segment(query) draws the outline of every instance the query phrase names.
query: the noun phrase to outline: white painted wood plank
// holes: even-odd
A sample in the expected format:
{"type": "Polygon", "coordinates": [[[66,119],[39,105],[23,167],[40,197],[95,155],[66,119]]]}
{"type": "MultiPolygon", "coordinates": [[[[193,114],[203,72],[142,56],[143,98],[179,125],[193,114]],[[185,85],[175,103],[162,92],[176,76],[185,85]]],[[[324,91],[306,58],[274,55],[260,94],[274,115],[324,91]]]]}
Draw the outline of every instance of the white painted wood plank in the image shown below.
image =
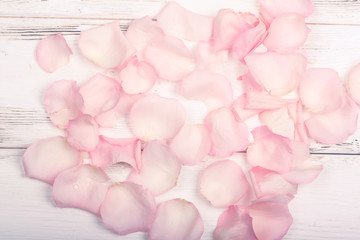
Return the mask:
{"type": "MultiPolygon", "coordinates": [[[[81,210],[65,208],[63,209],[55,207],[51,195],[51,187],[42,182],[24,177],[23,171],[20,160],[24,150],[0,150],[0,238],[5,239],[109,239],[145,239],[145,235],[141,233],[132,234],[124,237],[120,237],[107,230],[96,216],[81,210]]],[[[324,170],[316,181],[311,184],[300,186],[298,193],[295,198],[290,204],[290,210],[293,215],[294,222],[285,239],[290,240],[336,239],[349,240],[357,239],[360,234],[360,194],[358,190],[360,186],[359,176],[360,172],[360,156],[322,156],[312,156],[324,164],[324,170]]],[[[205,232],[202,239],[210,239],[218,217],[224,209],[218,209],[211,207],[198,193],[196,184],[201,171],[210,161],[199,166],[183,168],[177,186],[169,192],[157,198],[158,202],[168,199],[180,197],[195,203],[204,219],[205,225],[205,232]]],[[[239,154],[232,159],[243,165],[243,156],[239,154]]]]}
{"type": "MultiPolygon", "coordinates": [[[[5,148],[25,148],[35,140],[63,133],[52,126],[42,106],[42,100],[45,90],[52,82],[62,79],[69,79],[76,80],[81,84],[97,72],[101,72],[112,76],[113,73],[100,68],[81,57],[76,42],[80,31],[108,22],[110,20],[66,19],[2,19],[0,26],[1,31],[0,38],[0,66],[7,71],[0,71],[0,147],[5,148]],[[53,74],[49,74],[40,69],[34,57],[35,48],[40,38],[56,32],[62,32],[65,36],[74,52],[69,65],[59,70],[53,74]]],[[[360,26],[318,25],[310,25],[312,30],[305,48],[308,52],[309,66],[335,68],[344,80],[352,66],[360,61],[360,26]]],[[[360,129],[355,135],[343,144],[332,146],[324,146],[317,144],[312,145],[312,152],[341,153],[360,153],[360,147],[357,141],[360,137],[360,129]]],[[[117,127],[116,134],[130,135],[125,121],[121,121],[117,127]]],[[[125,29],[129,21],[123,20],[120,25],[125,29]]]]}
{"type": "MultiPolygon", "coordinates": [[[[71,18],[112,19],[132,19],[148,15],[154,18],[168,0],[107,0],[105,4],[103,0],[93,0],[89,1],[73,0],[2,0],[0,3],[0,17],[53,18],[71,18]]],[[[359,11],[360,13],[360,4],[358,1],[340,0],[313,0],[315,7],[315,14],[306,20],[310,23],[325,24],[360,24],[359,11]]],[[[185,7],[202,14],[213,15],[221,8],[230,8],[244,12],[249,11],[257,13],[259,4],[257,0],[232,0],[212,1],[210,5],[208,0],[176,0],[185,7]]]]}

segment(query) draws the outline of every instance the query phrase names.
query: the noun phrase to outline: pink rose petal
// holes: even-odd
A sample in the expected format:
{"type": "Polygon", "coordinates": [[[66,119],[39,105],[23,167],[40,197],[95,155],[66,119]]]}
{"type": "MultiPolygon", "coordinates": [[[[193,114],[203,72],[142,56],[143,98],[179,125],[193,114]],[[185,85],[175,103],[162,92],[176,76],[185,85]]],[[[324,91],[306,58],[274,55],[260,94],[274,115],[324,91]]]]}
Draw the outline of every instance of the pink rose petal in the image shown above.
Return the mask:
{"type": "Polygon", "coordinates": [[[357,122],[359,110],[357,105],[351,98],[347,96],[345,101],[343,105],[339,108],[331,112],[314,114],[307,120],[305,122],[306,127],[310,136],[315,140],[321,143],[326,144],[339,144],[344,141],[356,131],[357,126],[357,122]]]}
{"type": "Polygon", "coordinates": [[[99,141],[98,132],[99,131],[98,126],[91,116],[87,115],[81,115],[75,119],[70,121],[67,130],[67,137],[68,141],[72,146],[81,151],[93,151],[96,147],[99,141]]]}
{"type": "Polygon", "coordinates": [[[358,104],[360,104],[360,64],[358,64],[352,69],[348,77],[347,84],[348,90],[353,100],[358,104]]]}
{"type": "Polygon", "coordinates": [[[277,96],[285,95],[295,89],[298,85],[301,79],[301,77],[306,67],[306,59],[303,55],[298,53],[290,54],[280,54],[273,52],[267,52],[265,53],[253,53],[245,57],[245,61],[249,68],[249,70],[258,84],[259,84],[267,91],[272,95],[277,96]]]}
{"type": "Polygon", "coordinates": [[[313,13],[314,7],[314,6],[311,0],[285,0],[287,1],[279,0],[260,0],[260,12],[261,16],[269,26],[273,19],[283,14],[288,13],[296,13],[304,17],[308,17],[309,16],[313,13]]]}
{"type": "Polygon", "coordinates": [[[70,56],[72,52],[65,39],[59,32],[58,34],[49,36],[42,39],[37,47],[36,52],[36,58],[41,68],[47,72],[51,73],[64,66],[68,64],[70,56]]]}
{"type": "Polygon", "coordinates": [[[240,166],[231,160],[222,160],[213,163],[206,168],[203,172],[200,179],[200,192],[213,206],[218,207],[227,207],[236,203],[247,193],[248,189],[248,183],[246,178],[240,166]]]}
{"type": "Polygon", "coordinates": [[[219,157],[227,157],[231,156],[234,152],[246,150],[248,143],[248,129],[245,123],[241,122],[237,122],[235,118],[230,109],[224,108],[220,108],[208,114],[204,121],[204,124],[207,128],[209,132],[212,145],[210,153],[211,155],[219,157]]]}
{"type": "Polygon", "coordinates": [[[147,92],[153,87],[155,83],[157,78],[157,74],[151,65],[144,61],[138,61],[137,58],[132,58],[123,69],[122,68],[119,74],[119,80],[122,88],[125,93],[130,94],[138,94],[147,92]]]}
{"type": "Polygon", "coordinates": [[[194,165],[199,163],[209,152],[211,147],[211,143],[209,137],[207,129],[202,125],[189,125],[185,124],[175,137],[171,141],[169,146],[182,164],[185,165],[194,165]]]}
{"type": "Polygon", "coordinates": [[[265,126],[261,126],[263,127],[258,127],[251,131],[254,137],[254,142],[250,144],[247,150],[247,159],[249,163],[253,166],[258,166],[277,172],[281,173],[288,172],[291,167],[293,159],[293,152],[291,142],[289,139],[273,133],[265,126]]]}
{"type": "Polygon", "coordinates": [[[56,136],[38,141],[29,146],[25,152],[23,156],[23,164],[25,171],[25,175],[28,177],[35,178],[43,181],[47,183],[52,184],[56,176],[61,172],[72,167],[76,166],[82,162],[81,154],[76,150],[70,146],[64,137],[60,136],[56,136]]]}
{"type": "Polygon", "coordinates": [[[134,103],[129,116],[129,122],[131,130],[136,137],[146,141],[157,139],[166,139],[174,137],[184,124],[186,115],[185,114],[185,110],[181,104],[181,103],[174,99],[164,98],[156,94],[150,94],[141,98],[136,102],[134,103]]]}
{"type": "Polygon", "coordinates": [[[233,93],[230,82],[223,75],[217,74],[212,73],[206,70],[195,70],[188,76],[183,80],[180,87],[180,91],[183,96],[190,99],[195,100],[201,101],[206,104],[209,111],[211,111],[220,107],[227,107],[231,105],[233,93]]]}
{"type": "Polygon", "coordinates": [[[232,111],[237,121],[241,122],[245,121],[254,116],[258,114],[259,112],[258,110],[248,109],[246,107],[246,94],[244,94],[242,95],[233,101],[232,106],[232,111]]]}
{"type": "Polygon", "coordinates": [[[196,207],[192,203],[182,199],[174,199],[162,203],[158,207],[154,221],[149,232],[150,240],[167,240],[171,239],[182,240],[200,240],[204,230],[204,224],[202,219],[196,207]]]}
{"type": "Polygon", "coordinates": [[[288,182],[279,174],[275,172],[267,170],[263,168],[259,167],[253,167],[249,172],[251,179],[257,198],[261,198],[265,196],[274,196],[279,195],[296,194],[297,192],[297,185],[288,182]]]}
{"type": "Polygon", "coordinates": [[[109,138],[101,135],[99,138],[99,142],[97,146],[94,150],[90,152],[90,156],[92,164],[97,166],[101,168],[101,169],[105,169],[113,164],[120,162],[124,162],[130,165],[138,171],[140,171],[141,165],[141,141],[135,138],[125,139],[119,139],[109,138]]]}
{"type": "Polygon", "coordinates": [[[267,110],[260,113],[259,116],[260,121],[270,129],[273,133],[286,137],[290,139],[294,139],[295,133],[295,124],[294,120],[290,117],[289,111],[287,107],[283,107],[277,109],[271,110],[267,110]]]}
{"type": "Polygon", "coordinates": [[[152,20],[150,17],[146,16],[141,18],[133,20],[129,25],[129,26],[125,34],[126,38],[130,41],[137,51],[137,57],[142,60],[144,59],[144,53],[145,49],[149,43],[158,38],[162,36],[164,36],[164,34],[162,30],[159,26],[157,22],[152,20]]]}
{"type": "Polygon", "coordinates": [[[273,202],[260,202],[254,204],[247,208],[249,214],[253,219],[253,227],[256,237],[260,240],[278,240],[283,238],[292,224],[293,220],[291,215],[286,204],[273,202]]]}
{"type": "Polygon", "coordinates": [[[54,125],[60,128],[66,128],[69,121],[74,119],[81,114],[81,110],[83,106],[83,100],[80,94],[78,93],[75,81],[65,80],[61,80],[56,82],[55,82],[46,90],[44,98],[44,106],[46,111],[49,115],[50,119],[54,125]]]}
{"type": "Polygon", "coordinates": [[[142,165],[140,173],[134,171],[129,175],[128,180],[141,185],[148,189],[155,195],[159,195],[168,191],[175,186],[181,169],[181,165],[178,159],[167,145],[159,141],[152,141],[147,143],[144,147],[142,155],[142,165]]]}
{"type": "Polygon", "coordinates": [[[125,37],[119,26],[119,22],[115,21],[110,23],[81,32],[80,37],[78,42],[80,50],[84,56],[96,64],[102,67],[107,68],[115,68],[119,66],[124,63],[127,59],[135,53],[135,50],[129,41],[125,37]]]}
{"type": "Polygon", "coordinates": [[[149,191],[136,184],[129,182],[124,182],[118,183],[110,187],[102,204],[100,210],[102,219],[105,225],[117,234],[124,235],[135,232],[143,232],[148,231],[155,215],[156,207],[155,199],[149,191]]]}
{"type": "Polygon", "coordinates": [[[252,227],[252,219],[249,215],[247,210],[237,205],[232,205],[227,210],[222,213],[218,220],[217,225],[213,233],[214,240],[240,240],[244,239],[249,240],[257,240],[254,231],[252,227]]]}
{"type": "Polygon", "coordinates": [[[342,84],[341,80],[337,72],[331,69],[321,68],[309,68],[305,73],[302,78],[299,88],[300,97],[303,104],[309,111],[316,113],[320,113],[332,111],[339,108],[346,100],[346,94],[345,89],[342,84]]]}
{"type": "Polygon", "coordinates": [[[268,37],[264,40],[264,44],[268,50],[273,51],[284,53],[288,53],[295,52],[298,48],[304,44],[310,31],[310,29],[306,26],[304,17],[298,14],[294,13],[288,13],[279,16],[273,20],[268,31],[268,37]]]}
{"type": "Polygon", "coordinates": [[[65,171],[58,175],[54,181],[53,190],[53,198],[57,206],[62,207],[66,207],[79,208],[93,213],[99,215],[100,213],[100,206],[104,199],[108,188],[108,183],[109,179],[105,173],[101,169],[90,165],[86,164],[65,171]]]}
{"type": "Polygon", "coordinates": [[[191,52],[182,41],[174,37],[164,36],[165,37],[160,37],[153,41],[149,43],[145,51],[145,58],[155,69],[161,78],[165,80],[172,81],[180,81],[190,73],[195,67],[195,62],[193,54],[191,52]]]}
{"type": "Polygon", "coordinates": [[[168,2],[165,6],[161,11],[157,17],[157,22],[164,32],[166,34],[169,36],[173,36],[184,40],[193,41],[207,41],[211,38],[213,29],[213,18],[211,17],[200,15],[189,11],[181,6],[175,2],[168,2]]]}
{"type": "Polygon", "coordinates": [[[120,86],[117,81],[104,75],[100,74],[97,74],[94,76],[79,88],[79,92],[83,98],[84,102],[83,113],[88,114],[94,117],[101,113],[105,112],[113,108],[118,103],[120,95],[120,86]]]}

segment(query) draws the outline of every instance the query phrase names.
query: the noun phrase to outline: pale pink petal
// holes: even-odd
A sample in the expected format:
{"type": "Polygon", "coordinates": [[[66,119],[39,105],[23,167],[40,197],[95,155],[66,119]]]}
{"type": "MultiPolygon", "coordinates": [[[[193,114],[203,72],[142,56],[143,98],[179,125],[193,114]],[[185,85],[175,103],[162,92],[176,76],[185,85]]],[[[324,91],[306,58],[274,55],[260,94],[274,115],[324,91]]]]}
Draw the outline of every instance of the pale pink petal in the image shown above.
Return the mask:
{"type": "Polygon", "coordinates": [[[358,104],[360,104],[360,64],[358,64],[352,69],[348,77],[347,84],[348,90],[353,100],[358,104]]]}
{"type": "Polygon", "coordinates": [[[248,214],[247,210],[237,205],[232,205],[227,210],[222,213],[218,220],[217,225],[213,233],[214,240],[257,240],[254,231],[252,227],[252,219],[248,214]]]}
{"type": "Polygon", "coordinates": [[[289,115],[293,120],[295,124],[294,139],[294,140],[305,143],[305,144],[309,144],[309,138],[305,124],[304,120],[303,107],[301,100],[297,101],[299,102],[288,104],[287,106],[289,115]]]}
{"type": "Polygon", "coordinates": [[[234,101],[232,104],[232,108],[231,108],[235,118],[236,118],[236,120],[241,122],[245,121],[259,113],[259,110],[247,109],[246,106],[246,94],[243,94],[235,100],[234,101]]]}
{"type": "Polygon", "coordinates": [[[137,139],[133,138],[125,139],[119,139],[109,138],[101,135],[99,138],[99,142],[97,146],[94,150],[90,152],[90,156],[92,164],[97,166],[101,168],[101,169],[105,169],[113,164],[121,162],[127,163],[131,166],[138,171],[140,171],[141,165],[141,141],[137,139]]]}
{"type": "Polygon", "coordinates": [[[283,107],[277,109],[271,110],[267,110],[260,113],[259,116],[260,121],[270,129],[273,133],[286,137],[290,139],[294,139],[295,131],[295,123],[293,119],[292,119],[290,115],[287,107],[283,107]]]}
{"type": "Polygon", "coordinates": [[[56,82],[55,82],[46,90],[44,98],[44,106],[51,120],[54,125],[60,128],[66,128],[68,124],[69,120],[72,120],[77,117],[81,114],[81,110],[83,106],[83,100],[80,94],[78,93],[75,81],[65,80],[61,80],[56,82]]]}
{"type": "Polygon", "coordinates": [[[260,20],[258,20],[255,16],[250,13],[247,13],[248,18],[252,19],[251,24],[251,28],[245,31],[238,34],[235,39],[233,45],[232,49],[234,53],[238,60],[243,60],[245,56],[249,54],[251,52],[262,43],[264,38],[266,37],[267,33],[265,24],[260,20]]]}
{"type": "Polygon", "coordinates": [[[57,206],[62,207],[69,207],[82,209],[98,215],[100,214],[100,206],[104,199],[108,189],[108,184],[109,178],[101,169],[91,165],[85,164],[65,171],[58,175],[55,180],[53,186],[53,199],[57,206]]]}
{"type": "Polygon", "coordinates": [[[260,240],[277,240],[282,239],[287,232],[291,225],[293,221],[292,217],[290,213],[286,204],[273,202],[260,202],[254,204],[247,208],[249,214],[253,219],[253,227],[256,237],[260,240]]]}
{"type": "Polygon", "coordinates": [[[309,111],[316,113],[320,113],[332,111],[338,108],[343,105],[346,100],[346,92],[343,86],[339,76],[337,72],[331,69],[321,68],[309,68],[305,73],[302,78],[299,88],[300,97],[303,104],[309,111]]]}
{"type": "Polygon", "coordinates": [[[357,125],[357,120],[359,111],[358,107],[354,101],[350,97],[346,97],[344,104],[339,108],[331,112],[314,114],[305,122],[309,135],[315,140],[321,143],[326,144],[339,144],[346,140],[350,136],[356,131],[357,125]]]}
{"type": "Polygon", "coordinates": [[[215,207],[227,207],[236,203],[247,193],[248,189],[248,183],[246,178],[241,168],[238,164],[231,160],[222,160],[213,163],[206,168],[203,172],[200,179],[200,192],[204,197],[207,200],[215,207]]]}
{"type": "Polygon", "coordinates": [[[249,163],[253,166],[258,166],[274,171],[281,173],[288,172],[291,167],[293,159],[293,152],[291,142],[289,139],[273,133],[265,126],[261,126],[254,129],[252,133],[254,137],[254,142],[250,144],[247,150],[247,159],[249,163]]]}
{"type": "Polygon", "coordinates": [[[56,136],[38,141],[29,146],[25,152],[23,156],[23,164],[26,176],[38,179],[50,184],[52,184],[56,176],[61,172],[72,167],[76,166],[82,162],[81,154],[76,150],[70,146],[64,137],[60,136],[56,136]]]}
{"type": "Polygon", "coordinates": [[[157,22],[152,20],[150,17],[146,16],[145,17],[133,20],[129,25],[129,26],[125,34],[126,37],[136,49],[137,50],[137,54],[136,54],[142,61],[144,58],[144,51],[148,44],[152,41],[159,37],[164,36],[164,34],[162,30],[159,26],[157,22]]]}
{"type": "Polygon", "coordinates": [[[129,182],[124,182],[116,184],[110,187],[102,204],[100,210],[102,219],[105,225],[117,234],[124,235],[135,232],[143,232],[148,231],[155,215],[156,207],[155,199],[150,192],[139,185],[129,182]]]}
{"type": "Polygon", "coordinates": [[[119,22],[115,21],[110,23],[81,32],[80,37],[78,43],[81,51],[83,55],[96,64],[102,67],[107,68],[114,68],[119,66],[124,63],[127,59],[135,53],[135,50],[129,41],[125,37],[119,26],[119,22]]]}
{"type": "Polygon", "coordinates": [[[320,173],[323,167],[319,164],[313,164],[312,159],[310,155],[309,146],[304,143],[295,141],[291,144],[293,144],[293,155],[294,153],[293,163],[290,171],[282,174],[281,175],[285,180],[291,183],[297,184],[308,183],[314,181],[320,173]]]}
{"type": "Polygon", "coordinates": [[[230,9],[221,9],[217,14],[214,21],[214,29],[213,33],[214,49],[216,51],[227,49],[232,49],[235,40],[238,35],[247,31],[253,28],[258,23],[258,19],[253,15],[249,13],[237,13],[230,9]]]}
{"type": "Polygon", "coordinates": [[[70,144],[77,149],[81,151],[93,151],[96,147],[98,143],[99,139],[98,134],[99,131],[98,126],[91,116],[87,115],[81,115],[75,119],[70,121],[67,129],[67,139],[70,144]]]}
{"type": "Polygon", "coordinates": [[[200,240],[204,230],[204,224],[202,219],[196,207],[192,203],[187,201],[183,199],[173,199],[162,203],[158,207],[154,221],[149,232],[150,240],[167,240],[171,239],[182,240],[200,240]]]}
{"type": "Polygon", "coordinates": [[[297,185],[292,184],[285,180],[282,176],[275,172],[265,169],[261,167],[253,167],[249,172],[251,179],[252,184],[254,188],[257,198],[261,198],[265,196],[287,195],[288,194],[296,194],[297,190],[297,185]]]}
{"type": "Polygon", "coordinates": [[[204,120],[204,124],[207,128],[209,132],[212,145],[211,149],[210,154],[219,157],[227,157],[231,156],[234,152],[247,150],[246,149],[249,143],[248,138],[249,133],[246,124],[242,122],[237,122],[235,118],[230,109],[225,108],[221,108],[214,111],[210,112],[204,120]]]}
{"type": "Polygon", "coordinates": [[[175,2],[168,2],[165,6],[161,11],[157,17],[157,21],[160,27],[161,27],[165,34],[179,38],[184,40],[193,41],[207,41],[211,38],[213,29],[213,18],[211,17],[200,15],[189,11],[181,6],[175,2]]]}
{"type": "Polygon", "coordinates": [[[260,11],[261,17],[265,20],[268,25],[270,25],[274,18],[286,13],[296,13],[304,17],[308,17],[309,16],[313,13],[314,7],[312,0],[285,0],[287,1],[281,0],[260,0],[260,11]]]}
{"type": "Polygon", "coordinates": [[[119,76],[119,80],[122,88],[125,93],[130,94],[138,94],[147,92],[153,87],[155,83],[157,78],[157,74],[153,67],[144,61],[138,61],[136,57],[130,60],[124,68],[120,70],[119,76]]]}
{"type": "Polygon", "coordinates": [[[211,111],[220,107],[228,107],[232,102],[232,98],[233,94],[231,84],[225,76],[219,74],[215,74],[210,72],[206,70],[195,70],[188,76],[183,80],[180,87],[180,91],[183,96],[190,99],[195,100],[201,101],[206,104],[209,111],[211,111]]]}
{"type": "Polygon", "coordinates": [[[95,117],[96,122],[102,127],[109,128],[111,128],[115,126],[117,122],[120,118],[129,114],[131,109],[133,105],[141,96],[142,95],[129,95],[125,93],[122,91],[120,91],[119,99],[117,103],[114,107],[109,110],[106,111],[99,114],[95,117]]]}
{"type": "Polygon", "coordinates": [[[142,164],[140,174],[133,170],[128,179],[128,180],[142,185],[146,188],[150,190],[154,195],[159,195],[166,192],[175,186],[181,169],[181,165],[179,161],[175,155],[167,145],[159,141],[151,141],[146,144],[143,151],[142,156],[142,164]]]}
{"type": "Polygon", "coordinates": [[[285,95],[295,89],[298,85],[301,79],[301,77],[306,67],[306,59],[303,55],[299,53],[289,54],[281,54],[273,52],[268,52],[264,53],[253,53],[245,57],[245,61],[249,68],[249,70],[258,84],[259,84],[272,95],[277,96],[285,95]]]}
{"type": "Polygon", "coordinates": [[[233,55],[232,51],[228,50],[223,50],[216,52],[214,51],[212,42],[199,42],[195,49],[195,53],[197,64],[198,69],[206,69],[213,73],[217,73],[226,76],[229,80],[233,79],[237,79],[241,76],[247,73],[248,71],[246,64],[240,61],[233,55]]]}
{"type": "Polygon", "coordinates": [[[49,36],[42,39],[37,47],[36,52],[36,58],[41,68],[47,72],[51,73],[64,66],[68,64],[70,56],[72,52],[65,39],[59,32],[58,34],[49,36]]]}
{"type": "Polygon", "coordinates": [[[185,124],[175,137],[171,141],[169,146],[182,164],[185,165],[194,165],[200,162],[209,152],[211,147],[211,143],[209,137],[207,129],[202,125],[191,125],[185,124]]]}
{"type": "Polygon", "coordinates": [[[156,139],[166,139],[174,137],[184,124],[186,115],[185,109],[178,100],[172,99],[164,98],[156,94],[150,94],[141,98],[133,104],[129,117],[129,122],[131,130],[136,137],[145,141],[148,141],[156,139]]]}
{"type": "Polygon", "coordinates": [[[267,48],[269,50],[278,52],[285,53],[295,52],[298,48],[304,44],[310,31],[310,30],[306,25],[304,17],[298,14],[294,13],[288,13],[279,16],[273,20],[268,31],[268,35],[263,43],[267,48]]]}
{"type": "Polygon", "coordinates": [[[191,52],[185,45],[182,41],[174,37],[164,36],[165,37],[160,37],[153,41],[149,43],[145,51],[145,59],[154,67],[161,78],[165,80],[172,81],[180,81],[190,73],[195,67],[195,60],[191,52]]]}
{"type": "Polygon", "coordinates": [[[79,92],[81,95],[84,101],[83,113],[88,114],[94,117],[101,113],[102,113],[111,109],[118,103],[120,95],[120,87],[119,83],[115,80],[104,75],[100,74],[97,74],[94,76],[79,88],[79,92]]]}

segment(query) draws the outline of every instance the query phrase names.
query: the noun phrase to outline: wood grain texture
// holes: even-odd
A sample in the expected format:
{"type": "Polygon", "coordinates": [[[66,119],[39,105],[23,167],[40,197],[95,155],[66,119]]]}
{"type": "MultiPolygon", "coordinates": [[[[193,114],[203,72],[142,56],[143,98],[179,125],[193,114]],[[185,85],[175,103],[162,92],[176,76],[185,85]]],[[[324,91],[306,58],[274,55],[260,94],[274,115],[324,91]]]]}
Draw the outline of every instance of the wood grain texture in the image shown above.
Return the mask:
{"type": "MultiPolygon", "coordinates": [[[[71,79],[82,83],[99,71],[113,77],[114,72],[101,69],[84,59],[79,52],[76,42],[80,31],[114,20],[119,20],[122,30],[126,30],[128,23],[133,19],[147,15],[154,17],[167,0],[0,0],[0,7],[0,217],[0,239],[146,239],[146,234],[140,233],[120,237],[108,231],[97,217],[81,210],[56,208],[52,200],[50,186],[38,181],[25,178],[21,164],[21,157],[26,147],[37,139],[65,134],[51,125],[42,105],[42,97],[46,89],[52,82],[62,79],[71,79]],[[60,31],[66,38],[74,53],[69,65],[59,70],[54,74],[48,74],[41,70],[35,60],[34,52],[39,39],[60,31]]],[[[312,158],[324,164],[324,169],[319,178],[312,184],[300,186],[297,196],[289,205],[294,218],[294,223],[284,239],[290,240],[339,239],[351,240],[359,239],[360,233],[360,179],[360,128],[355,134],[342,144],[327,146],[315,143],[311,144],[312,158]]],[[[328,67],[336,69],[344,81],[352,66],[360,61],[360,2],[353,0],[313,0],[316,6],[314,15],[307,19],[311,32],[304,48],[307,52],[310,67],[328,67]]],[[[205,220],[205,232],[202,240],[212,239],[212,231],[216,224],[217,218],[223,209],[212,209],[198,194],[196,182],[198,181],[200,171],[212,161],[210,160],[194,168],[185,167],[181,174],[176,188],[158,198],[158,202],[177,197],[182,197],[194,202],[205,220]]],[[[256,0],[225,0],[221,1],[191,0],[178,0],[182,5],[199,13],[214,15],[219,8],[233,8],[239,10],[257,12],[258,4],[256,0]]],[[[130,135],[126,119],[121,119],[114,130],[104,130],[104,134],[115,137],[126,137],[130,135]]],[[[237,154],[232,158],[240,164],[244,165],[244,154],[237,154]]],[[[108,173],[112,176],[118,176],[119,169],[110,169],[108,173]]],[[[188,109],[194,113],[198,110],[196,106],[188,109]]]]}

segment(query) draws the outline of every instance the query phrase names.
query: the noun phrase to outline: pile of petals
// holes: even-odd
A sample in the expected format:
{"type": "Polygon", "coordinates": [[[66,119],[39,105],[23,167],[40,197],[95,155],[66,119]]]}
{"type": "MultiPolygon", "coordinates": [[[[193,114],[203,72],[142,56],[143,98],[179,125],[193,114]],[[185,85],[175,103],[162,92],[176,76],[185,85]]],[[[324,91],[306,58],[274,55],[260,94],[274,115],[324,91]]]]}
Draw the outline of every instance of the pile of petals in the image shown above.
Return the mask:
{"type": "MultiPolygon", "coordinates": [[[[99,216],[107,227],[117,234],[124,235],[135,232],[147,232],[149,238],[155,240],[182,239],[186,240],[201,239],[205,225],[194,203],[179,198],[157,203],[155,197],[168,191],[176,186],[182,166],[194,166],[214,157],[199,175],[199,182],[195,182],[202,196],[215,208],[224,208],[213,233],[214,239],[253,239],[266,240],[281,239],[287,232],[293,221],[287,205],[296,193],[299,184],[312,182],[319,174],[323,166],[313,163],[309,150],[310,142],[315,141],[325,144],[339,144],[353,134],[356,128],[360,98],[360,66],[356,66],[350,75],[346,89],[337,72],[331,69],[308,67],[306,54],[302,48],[310,31],[304,20],[314,11],[311,0],[260,0],[260,16],[224,8],[214,16],[203,16],[187,10],[175,2],[168,2],[155,19],[145,17],[131,21],[126,33],[120,29],[118,21],[81,32],[77,44],[85,60],[116,72],[115,78],[98,73],[80,86],[73,80],[61,80],[53,83],[45,92],[44,105],[52,123],[57,127],[65,130],[66,136],[57,136],[35,142],[25,152],[23,160],[26,176],[39,179],[53,186],[53,199],[57,206],[83,209],[99,216]],[[188,100],[201,102],[208,110],[201,124],[190,123],[186,110],[179,98],[168,98],[154,91],[154,86],[172,83],[174,93],[188,100]],[[101,130],[113,128],[120,118],[126,118],[133,137],[116,139],[100,134],[101,130]],[[133,168],[126,181],[116,183],[104,171],[116,163],[126,163],[133,168]],[[250,171],[245,170],[233,159],[244,154],[250,171]],[[252,129],[248,128],[246,121],[257,118],[261,124],[252,129]]],[[[72,53],[61,33],[44,38],[37,47],[36,56],[40,66],[47,72],[52,72],[68,63],[72,53]]]]}

